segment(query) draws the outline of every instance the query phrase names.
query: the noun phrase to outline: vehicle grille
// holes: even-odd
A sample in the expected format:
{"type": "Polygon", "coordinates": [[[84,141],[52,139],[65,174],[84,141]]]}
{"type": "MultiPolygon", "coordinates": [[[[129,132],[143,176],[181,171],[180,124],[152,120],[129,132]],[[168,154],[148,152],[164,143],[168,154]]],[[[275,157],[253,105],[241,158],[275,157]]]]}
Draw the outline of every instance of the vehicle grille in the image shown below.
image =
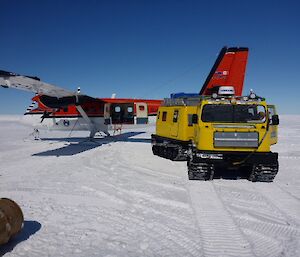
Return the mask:
{"type": "Polygon", "coordinates": [[[215,132],[214,135],[214,146],[217,147],[258,147],[258,133],[256,132],[215,132]]]}

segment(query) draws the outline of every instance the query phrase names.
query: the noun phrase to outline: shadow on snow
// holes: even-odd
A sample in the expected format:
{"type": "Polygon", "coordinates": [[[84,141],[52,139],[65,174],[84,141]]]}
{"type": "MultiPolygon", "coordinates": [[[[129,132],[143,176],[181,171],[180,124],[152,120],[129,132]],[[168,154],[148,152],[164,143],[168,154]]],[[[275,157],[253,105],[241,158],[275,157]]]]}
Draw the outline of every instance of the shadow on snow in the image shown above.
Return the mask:
{"type": "Polygon", "coordinates": [[[40,230],[42,226],[41,225],[39,222],[35,221],[24,221],[23,227],[20,233],[15,236],[6,244],[1,246],[0,249],[0,256],[2,256],[7,253],[12,251],[16,245],[17,245],[22,242],[27,240],[28,239],[38,231],[40,230]]]}
{"type": "Polygon", "coordinates": [[[85,139],[87,140],[82,141],[82,138],[45,138],[40,140],[47,141],[54,141],[58,142],[59,141],[65,142],[68,144],[65,146],[57,149],[44,151],[39,153],[33,154],[33,156],[71,156],[99,147],[103,145],[112,143],[117,142],[130,142],[147,143],[151,143],[151,139],[147,138],[130,138],[144,133],[146,132],[128,132],[126,133],[111,137],[99,138],[95,138],[91,140],[85,139]]]}

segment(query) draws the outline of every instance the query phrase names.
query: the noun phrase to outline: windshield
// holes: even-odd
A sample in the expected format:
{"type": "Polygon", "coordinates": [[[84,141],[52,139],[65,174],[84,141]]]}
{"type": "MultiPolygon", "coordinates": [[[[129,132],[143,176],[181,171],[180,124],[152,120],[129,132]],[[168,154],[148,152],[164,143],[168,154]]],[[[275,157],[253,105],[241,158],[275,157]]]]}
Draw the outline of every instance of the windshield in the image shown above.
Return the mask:
{"type": "Polygon", "coordinates": [[[266,114],[264,106],[260,105],[252,105],[240,104],[236,105],[212,104],[208,104],[203,107],[202,114],[202,122],[214,122],[239,123],[246,122],[261,123],[266,120],[266,114]]]}

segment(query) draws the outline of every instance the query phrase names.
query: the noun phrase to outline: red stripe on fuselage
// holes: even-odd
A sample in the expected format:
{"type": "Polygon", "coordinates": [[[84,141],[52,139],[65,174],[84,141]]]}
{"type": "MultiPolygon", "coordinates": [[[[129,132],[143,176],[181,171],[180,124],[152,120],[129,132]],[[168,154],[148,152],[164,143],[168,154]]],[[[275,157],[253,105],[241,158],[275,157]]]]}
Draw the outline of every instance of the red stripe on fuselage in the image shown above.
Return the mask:
{"type": "MultiPolygon", "coordinates": [[[[158,109],[162,103],[162,100],[144,99],[139,99],[117,98],[97,98],[96,101],[84,103],[81,106],[87,114],[88,116],[93,117],[104,117],[104,107],[106,103],[115,104],[142,103],[146,103],[148,107],[148,116],[156,115],[158,109]]],[[[38,108],[34,109],[26,114],[42,114],[48,112],[50,117],[81,117],[81,116],[76,107],[76,105],[68,105],[67,107],[56,109],[52,109],[43,104],[39,96],[32,97],[32,100],[38,102],[38,108]]],[[[134,108],[134,115],[136,115],[136,108],[134,108]]]]}

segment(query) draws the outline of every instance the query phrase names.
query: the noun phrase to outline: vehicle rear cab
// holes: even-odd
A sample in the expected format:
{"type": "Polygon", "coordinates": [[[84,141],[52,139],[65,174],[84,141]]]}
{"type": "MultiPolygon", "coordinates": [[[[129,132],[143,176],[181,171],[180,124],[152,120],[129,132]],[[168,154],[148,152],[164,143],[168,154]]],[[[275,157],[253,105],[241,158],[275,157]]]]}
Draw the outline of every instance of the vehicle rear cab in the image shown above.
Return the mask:
{"type": "MultiPolygon", "coordinates": [[[[157,116],[156,127],[156,133],[152,135],[152,149],[154,154],[159,156],[165,158],[178,161],[187,160],[187,152],[191,145],[192,140],[194,135],[194,129],[192,121],[192,116],[196,113],[197,105],[181,101],[169,99],[165,99],[164,104],[159,108],[157,116]]],[[[199,97],[196,101],[198,103],[199,101],[199,97]]]]}
{"type": "MultiPolygon", "coordinates": [[[[216,169],[233,169],[237,170],[244,167],[250,168],[249,179],[252,181],[272,181],[278,172],[278,154],[270,151],[271,141],[271,134],[270,117],[268,107],[264,99],[255,96],[255,98],[243,97],[235,98],[235,97],[211,99],[207,99],[202,101],[197,110],[197,114],[193,116],[194,128],[194,137],[192,151],[190,151],[188,166],[189,174],[190,179],[208,180],[213,178],[216,169]]],[[[273,126],[278,126],[278,116],[273,114],[273,126]]]]}

